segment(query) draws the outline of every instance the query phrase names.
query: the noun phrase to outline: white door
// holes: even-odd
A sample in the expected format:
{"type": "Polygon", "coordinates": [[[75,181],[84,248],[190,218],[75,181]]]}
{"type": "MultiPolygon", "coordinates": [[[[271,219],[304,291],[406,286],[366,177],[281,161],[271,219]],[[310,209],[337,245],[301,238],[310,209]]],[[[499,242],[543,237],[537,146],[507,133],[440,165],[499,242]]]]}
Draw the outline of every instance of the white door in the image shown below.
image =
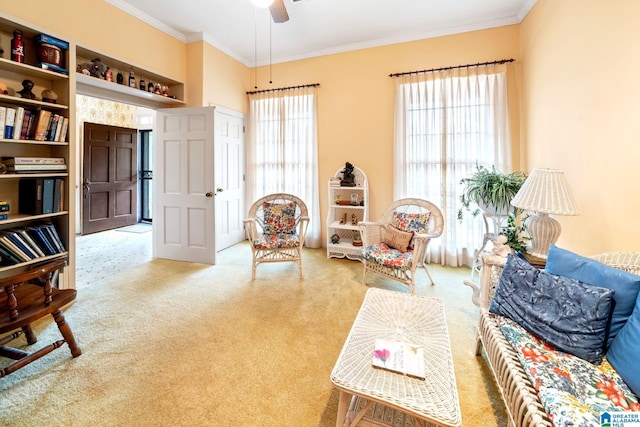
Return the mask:
{"type": "Polygon", "coordinates": [[[154,257],[211,264],[215,264],[216,249],[215,245],[214,161],[214,107],[200,107],[198,108],[182,108],[158,110],[154,140],[154,168],[153,241],[154,257]]]}
{"type": "Polygon", "coordinates": [[[245,187],[244,174],[244,118],[242,114],[217,107],[215,111],[215,187],[216,249],[220,251],[245,239],[242,219],[246,216],[244,205],[244,191],[245,187]]]}

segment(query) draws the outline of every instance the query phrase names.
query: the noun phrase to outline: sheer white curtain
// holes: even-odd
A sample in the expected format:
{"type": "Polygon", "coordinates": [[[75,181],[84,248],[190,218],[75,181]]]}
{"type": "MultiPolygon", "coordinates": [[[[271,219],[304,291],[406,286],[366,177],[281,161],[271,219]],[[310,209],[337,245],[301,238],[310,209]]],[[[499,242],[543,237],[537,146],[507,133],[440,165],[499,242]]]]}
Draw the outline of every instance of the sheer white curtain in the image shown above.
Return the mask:
{"type": "Polygon", "coordinates": [[[480,218],[474,219],[468,214],[461,223],[457,218],[457,212],[460,206],[459,199],[462,190],[461,179],[472,174],[477,165],[493,166],[504,172],[511,172],[510,136],[507,103],[506,65],[491,65],[428,73],[404,75],[396,78],[394,181],[394,198],[418,197],[427,199],[440,206],[445,217],[445,230],[441,238],[431,241],[427,257],[427,261],[451,266],[472,265],[474,250],[481,246],[484,232],[484,224],[480,218]]]}
{"type": "Polygon", "coordinates": [[[249,141],[247,153],[247,201],[249,206],[257,199],[271,193],[284,192],[300,197],[305,203],[309,211],[310,221],[306,236],[305,246],[312,248],[321,248],[321,226],[319,210],[319,200],[317,158],[317,90],[315,86],[272,92],[263,92],[250,95],[249,133],[249,141]]]}

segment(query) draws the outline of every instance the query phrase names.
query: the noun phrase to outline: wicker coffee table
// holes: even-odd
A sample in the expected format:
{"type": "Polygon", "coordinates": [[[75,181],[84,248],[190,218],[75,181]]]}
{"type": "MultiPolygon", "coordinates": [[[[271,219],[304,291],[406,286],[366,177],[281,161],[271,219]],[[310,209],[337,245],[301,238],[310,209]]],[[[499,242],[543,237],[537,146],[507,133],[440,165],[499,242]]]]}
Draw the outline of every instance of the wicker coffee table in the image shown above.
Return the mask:
{"type": "Polygon", "coordinates": [[[443,302],[437,299],[372,288],[368,290],[331,375],[332,384],[340,390],[340,394],[336,427],[355,426],[362,420],[368,425],[424,425],[461,426],[461,414],[443,302]],[[425,347],[426,380],[419,379],[372,367],[375,338],[403,341],[425,347]]]}

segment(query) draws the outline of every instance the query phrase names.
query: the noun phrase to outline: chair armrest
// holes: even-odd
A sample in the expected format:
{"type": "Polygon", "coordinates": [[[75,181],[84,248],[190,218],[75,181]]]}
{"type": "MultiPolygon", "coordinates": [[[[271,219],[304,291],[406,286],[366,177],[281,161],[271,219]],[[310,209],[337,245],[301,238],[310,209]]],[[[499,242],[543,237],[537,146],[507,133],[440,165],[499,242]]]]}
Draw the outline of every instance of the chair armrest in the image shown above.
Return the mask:
{"type": "Polygon", "coordinates": [[[245,230],[245,237],[249,239],[252,243],[257,237],[257,226],[256,228],[257,220],[254,218],[248,218],[243,220],[243,222],[245,230]]]}
{"type": "Polygon", "coordinates": [[[463,283],[473,289],[473,294],[472,299],[473,303],[483,309],[488,310],[493,297],[505,264],[507,259],[508,258],[498,255],[493,255],[487,254],[482,256],[482,266],[480,280],[480,286],[469,280],[464,280],[463,283]]]}
{"type": "Polygon", "coordinates": [[[375,222],[366,222],[362,221],[357,224],[359,229],[364,247],[379,243],[382,239],[384,235],[385,231],[385,225],[381,223],[375,222]]]}

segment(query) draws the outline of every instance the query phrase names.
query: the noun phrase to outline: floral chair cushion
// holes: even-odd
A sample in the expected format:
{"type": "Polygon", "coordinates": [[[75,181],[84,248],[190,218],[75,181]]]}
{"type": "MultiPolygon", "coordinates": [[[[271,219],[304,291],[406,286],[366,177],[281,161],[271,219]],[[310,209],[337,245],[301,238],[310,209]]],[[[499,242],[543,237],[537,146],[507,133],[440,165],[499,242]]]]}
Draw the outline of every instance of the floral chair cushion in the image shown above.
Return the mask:
{"type": "Polygon", "coordinates": [[[259,249],[271,249],[294,248],[299,246],[300,242],[299,236],[297,234],[289,233],[282,233],[280,234],[265,234],[254,240],[253,243],[254,248],[259,249]]]}
{"type": "Polygon", "coordinates": [[[409,251],[403,253],[396,249],[388,247],[385,243],[381,242],[376,244],[368,246],[362,251],[361,255],[365,260],[374,262],[390,269],[407,270],[411,268],[413,252],[409,251]]]}
{"type": "MultiPolygon", "coordinates": [[[[423,234],[428,233],[428,226],[431,215],[431,212],[419,213],[413,213],[397,212],[393,212],[391,225],[405,232],[412,232],[415,234],[423,234]]],[[[412,239],[407,249],[409,250],[413,249],[413,241],[412,239]]]]}
{"type": "Polygon", "coordinates": [[[422,213],[415,213],[393,212],[393,218],[392,225],[397,228],[403,231],[412,231],[415,233],[423,234],[428,232],[428,225],[431,214],[430,212],[422,213]]]}
{"type": "Polygon", "coordinates": [[[518,354],[519,359],[534,386],[547,413],[556,426],[572,426],[577,427],[600,426],[599,416],[603,412],[632,411],[640,411],[638,400],[622,379],[605,358],[601,364],[595,365],[573,355],[559,351],[544,341],[531,334],[512,320],[496,315],[499,328],[518,354]]]}
{"type": "Polygon", "coordinates": [[[297,227],[296,216],[297,202],[278,203],[272,203],[266,202],[263,204],[264,222],[263,230],[264,234],[272,235],[285,233],[286,234],[297,234],[296,225],[297,227]]]}

